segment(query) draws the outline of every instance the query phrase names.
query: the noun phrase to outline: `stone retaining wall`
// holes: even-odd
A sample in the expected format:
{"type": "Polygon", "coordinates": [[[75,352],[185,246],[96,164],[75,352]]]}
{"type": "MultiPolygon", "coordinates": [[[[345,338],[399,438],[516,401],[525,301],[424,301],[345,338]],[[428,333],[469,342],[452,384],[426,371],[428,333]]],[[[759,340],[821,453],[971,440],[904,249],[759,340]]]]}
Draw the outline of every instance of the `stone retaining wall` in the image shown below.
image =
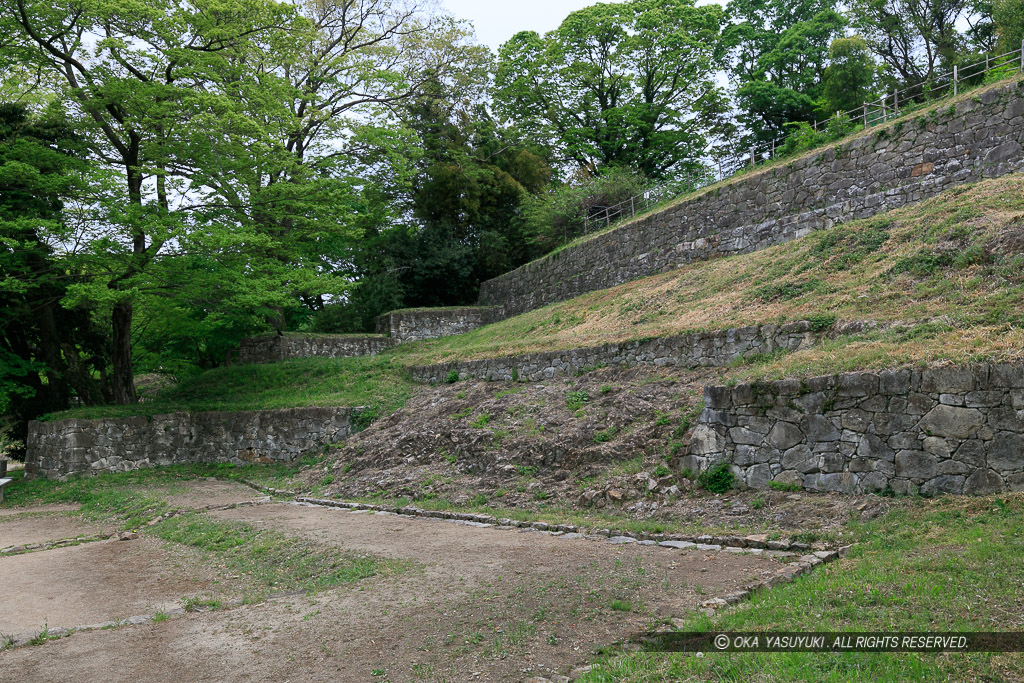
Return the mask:
{"type": "Polygon", "coordinates": [[[376,335],[267,335],[243,340],[240,345],[239,363],[244,364],[270,363],[294,358],[319,357],[340,358],[344,357],[373,356],[394,346],[394,341],[383,336],[376,335]]]}
{"type": "Polygon", "coordinates": [[[391,312],[377,319],[377,330],[379,334],[388,335],[396,343],[402,343],[457,335],[465,333],[499,320],[499,310],[491,307],[463,307],[459,308],[415,309],[391,312]]]}
{"type": "Polygon", "coordinates": [[[791,352],[814,345],[821,337],[853,333],[882,326],[873,322],[849,322],[817,330],[811,322],[802,321],[781,325],[766,325],[735,328],[722,331],[702,332],[642,341],[631,341],[578,349],[530,354],[519,356],[411,367],[410,372],[414,380],[429,383],[445,382],[456,372],[460,380],[473,379],[508,381],[540,381],[554,377],[575,375],[586,368],[604,365],[646,365],[690,368],[725,366],[737,359],[783,350],[791,352]]]}
{"type": "Polygon", "coordinates": [[[731,387],[707,387],[705,394],[706,407],[682,465],[698,471],[722,462],[730,463],[741,485],[762,489],[773,481],[814,491],[857,493],[890,490],[900,493],[983,495],[1008,491],[1024,491],[1024,364],[998,364],[961,367],[859,373],[731,387]]]}
{"type": "Polygon", "coordinates": [[[55,422],[30,422],[27,445],[26,475],[53,478],[76,474],[93,474],[127,471],[151,467],[192,463],[230,463],[239,464],[289,462],[307,453],[344,439],[351,433],[351,421],[358,408],[300,408],[272,411],[180,413],[152,416],[90,420],[73,419],[55,422]]]}
{"type": "Polygon", "coordinates": [[[1015,81],[935,112],[874,129],[849,142],[715,189],[678,205],[550,255],[481,285],[480,304],[503,307],[504,315],[511,316],[551,303],[680,267],[694,261],[755,251],[800,237],[842,221],[867,217],[933,196],[954,186],[1024,169],[1024,116],[1023,81],[1015,81]]]}

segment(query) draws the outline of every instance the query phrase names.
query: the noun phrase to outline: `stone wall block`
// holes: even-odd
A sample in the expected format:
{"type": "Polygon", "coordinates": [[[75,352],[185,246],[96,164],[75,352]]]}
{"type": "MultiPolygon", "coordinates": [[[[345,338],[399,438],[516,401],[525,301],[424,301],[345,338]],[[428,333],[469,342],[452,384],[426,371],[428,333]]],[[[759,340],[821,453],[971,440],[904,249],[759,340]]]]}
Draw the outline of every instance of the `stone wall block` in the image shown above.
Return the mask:
{"type": "MultiPolygon", "coordinates": [[[[852,373],[831,378],[817,378],[800,383],[805,393],[792,400],[792,380],[732,389],[732,407],[714,413],[721,426],[713,435],[714,460],[731,462],[744,486],[763,486],[770,471],[774,481],[799,484],[808,490],[826,492],[866,492],[890,489],[898,493],[986,495],[1005,491],[1024,490],[1024,412],[1019,407],[1017,365],[977,366],[877,373],[852,373]],[[821,400],[808,399],[807,387],[811,382],[822,388],[835,387],[837,393],[866,393],[863,397],[829,401],[827,414],[821,400]],[[771,407],[803,399],[805,408],[816,408],[795,422],[781,418],[771,407]],[[731,415],[735,425],[725,429],[731,415]]],[[[691,460],[702,466],[713,458],[691,460]]]]}
{"type": "Polygon", "coordinates": [[[222,462],[289,462],[311,451],[341,440],[349,435],[351,416],[360,409],[344,408],[307,408],[275,411],[188,413],[119,419],[74,420],[52,423],[31,422],[26,467],[36,475],[51,477],[124,471],[177,463],[222,462]]]}

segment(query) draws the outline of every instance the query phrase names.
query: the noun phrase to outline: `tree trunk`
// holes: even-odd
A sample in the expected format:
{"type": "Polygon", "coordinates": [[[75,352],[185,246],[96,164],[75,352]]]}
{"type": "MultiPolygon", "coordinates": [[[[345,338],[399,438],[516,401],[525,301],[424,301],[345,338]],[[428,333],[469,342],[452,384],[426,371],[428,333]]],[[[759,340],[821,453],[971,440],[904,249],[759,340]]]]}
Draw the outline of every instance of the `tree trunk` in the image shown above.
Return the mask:
{"type": "Polygon", "coordinates": [[[123,301],[115,304],[113,308],[112,324],[113,344],[113,374],[112,381],[114,397],[114,402],[119,405],[133,404],[137,402],[132,365],[131,340],[131,326],[133,314],[133,306],[131,301],[123,301]]]}

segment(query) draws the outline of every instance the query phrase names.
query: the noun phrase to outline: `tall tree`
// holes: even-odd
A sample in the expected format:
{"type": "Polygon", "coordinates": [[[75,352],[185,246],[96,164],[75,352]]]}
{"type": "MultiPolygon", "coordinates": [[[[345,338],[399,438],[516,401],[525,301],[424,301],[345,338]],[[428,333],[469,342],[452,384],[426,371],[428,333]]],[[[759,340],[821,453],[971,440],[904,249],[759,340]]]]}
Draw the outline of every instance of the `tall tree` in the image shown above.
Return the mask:
{"type": "Polygon", "coordinates": [[[869,99],[876,73],[876,69],[868,44],[859,35],[835,40],[829,50],[830,63],[825,72],[821,108],[826,115],[836,112],[846,112],[854,109],[869,99]]]}
{"type": "Polygon", "coordinates": [[[995,0],[992,4],[992,12],[998,38],[998,44],[1000,52],[1008,52],[1019,49],[1024,45],[1024,0],[995,0]]]}
{"type": "Polygon", "coordinates": [[[501,48],[498,59],[495,100],[498,111],[508,118],[518,120],[534,139],[547,141],[568,163],[595,171],[604,166],[632,166],[653,178],[671,177],[696,165],[708,140],[721,125],[725,98],[715,79],[723,11],[716,5],[696,7],[693,0],[633,0],[619,4],[598,4],[570,14],[558,29],[542,37],[534,32],[520,32],[501,48]]]}
{"type": "Polygon", "coordinates": [[[830,44],[842,35],[847,20],[837,11],[838,3],[833,0],[801,0],[797,3],[778,0],[733,0],[727,5],[731,23],[724,33],[724,42],[730,55],[740,111],[739,120],[752,135],[743,144],[760,143],[783,136],[789,123],[814,120],[816,103],[821,97],[830,44]]]}
{"type": "Polygon", "coordinates": [[[60,303],[71,280],[59,257],[42,237],[66,232],[63,202],[79,192],[82,176],[81,145],[56,109],[35,121],[23,105],[0,104],[0,295],[0,413],[10,412],[16,418],[19,436],[23,436],[27,421],[47,412],[65,409],[72,395],[91,403],[103,402],[102,386],[92,378],[94,373],[102,373],[106,368],[105,341],[94,329],[89,310],[63,308],[60,303]]]}
{"type": "MultiPolygon", "coordinates": [[[[185,122],[198,113],[218,108],[205,97],[212,74],[224,68],[223,54],[253,35],[287,26],[291,16],[269,0],[235,0],[224,3],[133,2],[128,4],[97,1],[78,4],[71,11],[39,0],[3,0],[2,30],[17,41],[16,47],[25,60],[60,75],[66,82],[64,93],[81,118],[94,161],[119,174],[118,182],[109,184],[96,200],[105,233],[89,241],[82,254],[97,285],[87,295],[111,307],[112,378],[113,398],[118,404],[136,401],[132,367],[131,328],[139,281],[167,245],[179,241],[188,231],[188,220],[176,207],[194,192],[181,168],[195,164],[185,122]]],[[[238,118],[215,126],[222,135],[230,136],[238,118]]]]}
{"type": "Polygon", "coordinates": [[[883,63],[889,67],[897,80],[903,83],[914,84],[929,80],[941,70],[951,68],[958,54],[965,46],[965,37],[958,26],[963,20],[975,17],[978,5],[971,0],[852,0],[849,11],[854,25],[883,63]]]}

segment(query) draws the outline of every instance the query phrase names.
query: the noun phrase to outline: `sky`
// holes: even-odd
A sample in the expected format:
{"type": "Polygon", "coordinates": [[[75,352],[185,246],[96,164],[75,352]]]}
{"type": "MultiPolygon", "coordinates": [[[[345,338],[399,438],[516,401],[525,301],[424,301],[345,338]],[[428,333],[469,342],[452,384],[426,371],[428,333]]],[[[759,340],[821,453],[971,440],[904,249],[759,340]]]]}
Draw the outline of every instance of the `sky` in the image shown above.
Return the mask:
{"type": "MultiPolygon", "coordinates": [[[[601,1],[614,2],[619,0],[441,0],[441,4],[455,17],[469,20],[475,25],[478,41],[496,52],[500,46],[518,32],[531,29],[541,35],[558,27],[568,14],[601,1]]],[[[724,0],[698,0],[698,6],[714,1],[724,5],[724,0]]]]}
{"type": "Polygon", "coordinates": [[[475,26],[479,42],[488,46],[495,51],[505,42],[518,32],[525,30],[532,30],[543,34],[558,27],[567,15],[574,11],[594,4],[600,0],[442,0],[443,6],[456,17],[470,20],[475,26]]]}

